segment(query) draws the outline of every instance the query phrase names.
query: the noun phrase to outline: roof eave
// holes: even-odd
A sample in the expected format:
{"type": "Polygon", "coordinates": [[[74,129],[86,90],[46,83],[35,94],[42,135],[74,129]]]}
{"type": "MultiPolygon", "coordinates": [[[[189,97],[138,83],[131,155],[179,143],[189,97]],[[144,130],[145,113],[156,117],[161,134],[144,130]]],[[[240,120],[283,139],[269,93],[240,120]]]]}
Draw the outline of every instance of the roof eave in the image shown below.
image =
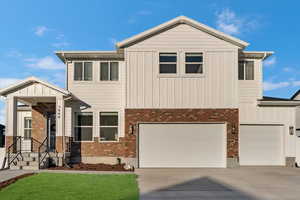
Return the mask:
{"type": "Polygon", "coordinates": [[[292,107],[296,106],[300,106],[300,101],[258,101],[258,105],[261,106],[294,106],[292,107]]]}
{"type": "Polygon", "coordinates": [[[168,28],[177,24],[187,24],[192,26],[203,31],[222,39],[235,45],[242,49],[243,49],[249,45],[250,44],[246,42],[217,30],[191,19],[184,16],[180,16],[178,17],[173,19],[169,21],[155,27],[147,30],[122,41],[117,43],[116,46],[118,48],[122,48],[128,46],[129,46],[137,41],[141,40],[157,33],[168,28]]]}

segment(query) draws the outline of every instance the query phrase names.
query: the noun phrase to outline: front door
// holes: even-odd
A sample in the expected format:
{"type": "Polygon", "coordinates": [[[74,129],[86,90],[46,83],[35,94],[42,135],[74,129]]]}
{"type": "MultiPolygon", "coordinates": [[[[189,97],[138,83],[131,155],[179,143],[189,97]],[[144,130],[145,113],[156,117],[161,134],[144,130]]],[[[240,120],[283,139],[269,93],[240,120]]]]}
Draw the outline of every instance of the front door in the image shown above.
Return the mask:
{"type": "Polygon", "coordinates": [[[50,143],[48,143],[50,150],[50,151],[54,151],[55,150],[56,136],[56,115],[54,114],[50,114],[48,117],[48,142],[50,143]]]}

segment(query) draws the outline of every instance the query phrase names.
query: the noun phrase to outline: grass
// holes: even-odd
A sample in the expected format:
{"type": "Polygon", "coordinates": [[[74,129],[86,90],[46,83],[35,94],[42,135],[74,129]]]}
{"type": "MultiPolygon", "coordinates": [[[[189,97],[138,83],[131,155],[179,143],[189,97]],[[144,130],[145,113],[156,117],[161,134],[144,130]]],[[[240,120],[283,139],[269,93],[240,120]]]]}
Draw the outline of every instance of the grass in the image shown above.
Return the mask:
{"type": "Polygon", "coordinates": [[[39,173],[39,174],[18,180],[16,183],[12,184],[7,187],[0,190],[0,199],[11,200],[84,200],[138,200],[138,189],[136,179],[136,175],[132,174],[108,175],[86,174],[72,174],[50,173],[39,173]]]}

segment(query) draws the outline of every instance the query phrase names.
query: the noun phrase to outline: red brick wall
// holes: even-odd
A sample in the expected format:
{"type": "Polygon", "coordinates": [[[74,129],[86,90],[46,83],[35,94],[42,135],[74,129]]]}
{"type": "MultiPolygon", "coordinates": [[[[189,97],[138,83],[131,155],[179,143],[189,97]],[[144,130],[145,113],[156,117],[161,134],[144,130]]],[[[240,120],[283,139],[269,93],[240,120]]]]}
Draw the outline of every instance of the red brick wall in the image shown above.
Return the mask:
{"type": "Polygon", "coordinates": [[[46,133],[47,129],[46,124],[46,117],[44,116],[43,109],[38,106],[33,106],[32,109],[32,138],[34,139],[32,143],[32,150],[37,152],[40,145],[40,143],[42,143],[46,137],[46,133]],[[34,141],[37,140],[38,142],[34,141]]]}
{"type": "Polygon", "coordinates": [[[238,157],[238,130],[239,120],[238,109],[125,109],[125,137],[121,138],[119,142],[103,143],[99,142],[98,138],[94,138],[94,142],[83,142],[79,143],[73,142],[71,148],[72,156],[100,156],[123,157],[136,157],[136,127],[133,134],[130,133],[130,125],[136,125],[141,122],[227,122],[227,157],[238,157]],[[235,128],[235,132],[232,131],[234,126],[235,128]]]}

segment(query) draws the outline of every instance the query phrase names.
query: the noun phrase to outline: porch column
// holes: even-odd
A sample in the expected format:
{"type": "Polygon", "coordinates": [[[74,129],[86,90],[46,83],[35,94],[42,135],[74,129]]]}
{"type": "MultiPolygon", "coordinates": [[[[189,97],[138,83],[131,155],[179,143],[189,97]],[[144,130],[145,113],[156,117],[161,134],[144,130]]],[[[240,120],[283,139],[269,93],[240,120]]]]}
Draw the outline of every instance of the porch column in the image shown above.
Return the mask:
{"type": "Polygon", "coordinates": [[[6,148],[12,144],[13,142],[13,136],[17,136],[17,99],[14,97],[8,96],[6,100],[6,134],[5,132],[6,140],[6,148]]]}
{"type": "Polygon", "coordinates": [[[63,151],[63,146],[64,126],[65,110],[64,105],[64,101],[63,96],[58,96],[60,97],[56,97],[56,150],[60,153],[64,152],[63,151]]]}

